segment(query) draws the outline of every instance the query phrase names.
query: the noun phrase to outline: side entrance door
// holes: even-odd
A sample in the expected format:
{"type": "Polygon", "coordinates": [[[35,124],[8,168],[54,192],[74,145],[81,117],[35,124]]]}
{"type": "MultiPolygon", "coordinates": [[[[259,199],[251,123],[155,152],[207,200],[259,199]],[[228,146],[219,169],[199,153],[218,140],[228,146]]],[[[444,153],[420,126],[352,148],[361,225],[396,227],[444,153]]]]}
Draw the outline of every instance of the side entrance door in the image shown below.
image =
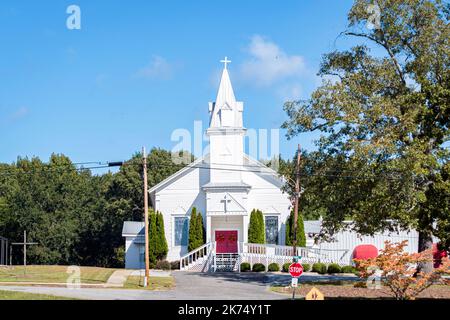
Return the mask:
{"type": "Polygon", "coordinates": [[[216,248],[216,253],[237,253],[238,251],[238,243],[237,245],[238,237],[238,232],[235,230],[216,230],[215,232],[216,248]]]}

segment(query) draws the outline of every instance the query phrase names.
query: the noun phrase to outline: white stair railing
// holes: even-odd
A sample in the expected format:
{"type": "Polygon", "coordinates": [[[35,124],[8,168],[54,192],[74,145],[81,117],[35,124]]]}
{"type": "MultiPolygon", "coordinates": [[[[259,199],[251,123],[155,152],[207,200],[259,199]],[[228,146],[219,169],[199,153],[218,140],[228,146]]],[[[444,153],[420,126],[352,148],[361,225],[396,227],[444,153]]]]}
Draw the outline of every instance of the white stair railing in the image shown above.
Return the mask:
{"type": "Polygon", "coordinates": [[[186,254],[180,258],[180,270],[186,270],[191,266],[199,263],[204,262],[205,259],[209,260],[210,256],[210,255],[213,251],[214,247],[214,245],[211,241],[194,250],[186,254]]]}

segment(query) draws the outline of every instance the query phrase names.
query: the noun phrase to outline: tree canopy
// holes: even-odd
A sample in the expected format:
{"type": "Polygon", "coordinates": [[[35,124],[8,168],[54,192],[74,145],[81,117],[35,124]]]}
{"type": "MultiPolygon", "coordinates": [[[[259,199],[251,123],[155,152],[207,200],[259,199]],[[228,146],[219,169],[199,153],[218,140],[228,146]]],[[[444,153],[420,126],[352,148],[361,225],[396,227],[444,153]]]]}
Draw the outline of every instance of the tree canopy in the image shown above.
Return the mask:
{"type": "MultiPolygon", "coordinates": [[[[142,156],[137,152],[130,160],[125,162],[117,173],[108,173],[101,175],[93,175],[89,170],[77,168],[67,156],[53,154],[46,164],[38,158],[20,158],[13,164],[0,164],[0,235],[8,238],[12,241],[21,241],[24,229],[28,232],[28,239],[40,244],[28,247],[28,262],[39,264],[76,264],[115,267],[123,265],[123,251],[124,241],[121,235],[124,220],[143,221],[142,156]]],[[[148,156],[148,164],[149,188],[183,167],[172,163],[170,152],[161,149],[152,149],[148,156]]],[[[151,213],[152,230],[155,237],[155,259],[159,259],[167,255],[167,244],[165,240],[162,213],[151,213]]],[[[22,254],[13,254],[14,263],[21,263],[22,254]]]]}
{"type": "Polygon", "coordinates": [[[449,5],[438,0],[408,0],[404,1],[388,0],[356,0],[348,15],[348,29],[343,31],[339,37],[352,37],[360,40],[360,44],[346,50],[337,50],[324,55],[319,74],[323,83],[312,94],[309,100],[287,102],[284,107],[289,119],[283,124],[289,138],[305,132],[318,131],[322,135],[317,142],[318,150],[310,155],[315,163],[301,172],[308,177],[310,188],[304,192],[315,195],[316,206],[323,209],[324,227],[331,234],[347,225],[361,233],[370,234],[383,229],[415,227],[419,232],[419,251],[431,247],[431,235],[439,236],[444,242],[448,241],[450,213],[448,209],[449,188],[448,167],[449,156],[450,88],[449,54],[450,50],[449,5]],[[379,8],[379,22],[372,28],[367,28],[367,23],[372,21],[372,14],[368,8],[371,4],[379,8]],[[343,223],[346,218],[351,218],[354,222],[351,226],[343,223]],[[373,48],[381,49],[382,54],[371,54],[373,48]]]}

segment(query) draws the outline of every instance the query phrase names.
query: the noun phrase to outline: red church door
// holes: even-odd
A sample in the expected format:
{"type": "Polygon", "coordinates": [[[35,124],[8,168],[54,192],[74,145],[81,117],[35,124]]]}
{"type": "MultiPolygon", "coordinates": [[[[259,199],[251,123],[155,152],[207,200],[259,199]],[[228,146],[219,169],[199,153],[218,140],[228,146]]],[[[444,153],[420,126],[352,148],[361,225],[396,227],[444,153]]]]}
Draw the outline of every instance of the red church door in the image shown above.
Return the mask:
{"type": "Polygon", "coordinates": [[[216,232],[215,230],[216,249],[216,253],[237,253],[238,251],[238,243],[237,245],[238,237],[238,233],[237,231],[229,230],[217,230],[216,232]]]}

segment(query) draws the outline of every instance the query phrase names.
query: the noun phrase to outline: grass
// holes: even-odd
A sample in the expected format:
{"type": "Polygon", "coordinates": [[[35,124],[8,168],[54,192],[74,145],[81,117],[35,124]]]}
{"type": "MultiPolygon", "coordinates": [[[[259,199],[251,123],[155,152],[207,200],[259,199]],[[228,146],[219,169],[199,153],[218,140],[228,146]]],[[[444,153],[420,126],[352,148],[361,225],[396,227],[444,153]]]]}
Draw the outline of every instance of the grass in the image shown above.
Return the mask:
{"type": "Polygon", "coordinates": [[[173,277],[150,277],[149,281],[149,285],[147,287],[143,287],[143,277],[139,276],[129,276],[123,287],[125,289],[134,289],[157,290],[169,290],[174,287],[174,282],[173,277]]]}
{"type": "MultiPolygon", "coordinates": [[[[24,273],[24,266],[0,267],[0,282],[25,282],[48,283],[65,283],[68,277],[72,275],[73,276],[71,272],[68,273],[68,266],[49,266],[34,265],[26,267],[26,273],[24,273]]],[[[81,283],[87,283],[91,284],[96,283],[105,283],[109,277],[116,269],[109,268],[89,267],[80,267],[80,271],[81,283]]]]}
{"type": "Polygon", "coordinates": [[[41,294],[28,293],[22,292],[8,291],[0,290],[0,300],[74,300],[71,298],[61,297],[57,296],[41,294]]]}
{"type": "MultiPolygon", "coordinates": [[[[297,294],[297,299],[304,299],[305,296],[314,286],[325,295],[325,299],[395,299],[387,287],[383,286],[378,290],[374,290],[361,287],[356,287],[348,283],[337,284],[333,283],[326,284],[322,283],[313,285],[309,283],[305,284],[300,284],[296,290],[297,294]]],[[[429,287],[418,296],[417,299],[450,299],[450,285],[437,284],[429,287]]],[[[277,293],[285,294],[290,296],[292,293],[292,288],[288,286],[281,286],[277,285],[270,287],[270,290],[277,293]]]]}

